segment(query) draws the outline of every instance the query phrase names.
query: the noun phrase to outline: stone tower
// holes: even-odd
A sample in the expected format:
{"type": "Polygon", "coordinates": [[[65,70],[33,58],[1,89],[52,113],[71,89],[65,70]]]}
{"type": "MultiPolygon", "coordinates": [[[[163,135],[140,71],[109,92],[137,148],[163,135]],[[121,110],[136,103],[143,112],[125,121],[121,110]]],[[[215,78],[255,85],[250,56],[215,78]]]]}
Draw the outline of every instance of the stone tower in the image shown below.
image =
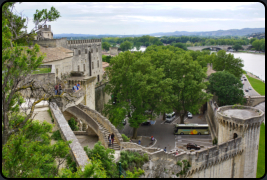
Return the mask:
{"type": "Polygon", "coordinates": [[[232,173],[233,177],[248,178],[256,178],[257,167],[258,155],[259,137],[260,131],[260,126],[264,119],[264,112],[259,109],[247,106],[223,106],[218,109],[216,117],[219,123],[218,138],[218,144],[226,142],[234,138],[242,137],[241,146],[240,146],[244,151],[241,156],[237,156],[232,160],[233,168],[232,173]]]}
{"type": "Polygon", "coordinates": [[[51,25],[48,25],[48,28],[47,25],[41,26],[43,25],[38,25],[38,31],[36,32],[37,34],[37,36],[35,36],[35,40],[40,40],[49,39],[53,39],[53,34],[51,30],[51,25]]]}

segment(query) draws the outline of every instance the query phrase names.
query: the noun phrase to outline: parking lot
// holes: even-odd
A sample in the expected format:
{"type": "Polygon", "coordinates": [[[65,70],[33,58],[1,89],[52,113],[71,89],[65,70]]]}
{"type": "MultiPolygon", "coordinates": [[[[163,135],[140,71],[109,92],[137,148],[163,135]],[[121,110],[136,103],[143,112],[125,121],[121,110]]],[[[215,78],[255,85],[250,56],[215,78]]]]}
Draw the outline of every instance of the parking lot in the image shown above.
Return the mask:
{"type": "MultiPolygon", "coordinates": [[[[174,135],[174,128],[175,124],[180,123],[180,117],[176,118],[171,122],[167,122],[162,120],[162,115],[161,115],[155,120],[155,124],[147,126],[140,126],[138,129],[137,136],[154,136],[157,140],[157,142],[154,147],[164,149],[164,147],[167,147],[167,151],[179,149],[180,150],[187,150],[182,146],[187,144],[188,143],[194,143],[198,145],[203,146],[202,148],[204,148],[208,147],[212,145],[212,140],[210,135],[174,135]]],[[[187,118],[186,117],[184,122],[187,124],[192,123],[203,124],[207,124],[204,115],[196,114],[198,115],[193,115],[192,119],[187,118]]],[[[127,123],[119,132],[124,134],[129,137],[131,137],[133,133],[133,128],[130,127],[128,121],[127,123]]]]}

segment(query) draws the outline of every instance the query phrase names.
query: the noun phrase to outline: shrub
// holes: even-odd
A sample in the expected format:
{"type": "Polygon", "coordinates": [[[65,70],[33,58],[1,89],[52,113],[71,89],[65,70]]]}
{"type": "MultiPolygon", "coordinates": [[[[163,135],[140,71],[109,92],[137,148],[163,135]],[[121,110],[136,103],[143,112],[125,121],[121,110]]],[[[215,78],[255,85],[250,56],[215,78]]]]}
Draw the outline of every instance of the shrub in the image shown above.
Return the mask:
{"type": "Polygon", "coordinates": [[[122,137],[124,142],[129,142],[130,138],[128,138],[125,134],[121,134],[122,137]]]}
{"type": "MultiPolygon", "coordinates": [[[[120,160],[122,168],[126,170],[131,170],[129,171],[134,172],[134,169],[137,168],[141,168],[146,161],[147,163],[149,159],[148,154],[141,155],[137,152],[121,151],[121,155],[120,160]]],[[[118,165],[118,162],[117,163],[118,165]]]]}
{"type": "Polygon", "coordinates": [[[64,140],[62,138],[59,130],[55,131],[54,131],[51,137],[52,139],[57,140],[64,140]]]}
{"type": "Polygon", "coordinates": [[[73,117],[68,121],[68,123],[69,125],[72,130],[73,131],[77,131],[79,129],[77,125],[77,123],[73,117]]]}

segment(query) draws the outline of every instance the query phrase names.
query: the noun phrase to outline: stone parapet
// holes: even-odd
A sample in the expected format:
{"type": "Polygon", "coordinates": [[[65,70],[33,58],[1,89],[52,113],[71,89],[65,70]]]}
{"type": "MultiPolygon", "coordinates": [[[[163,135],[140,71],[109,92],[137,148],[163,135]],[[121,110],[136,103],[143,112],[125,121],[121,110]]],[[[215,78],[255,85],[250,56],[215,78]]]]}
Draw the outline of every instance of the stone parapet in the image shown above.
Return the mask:
{"type": "Polygon", "coordinates": [[[80,108],[86,113],[99,123],[111,133],[114,133],[115,137],[114,137],[117,142],[120,147],[123,140],[121,135],[113,124],[105,117],[95,110],[93,110],[86,106],[82,104],[79,104],[78,107],[80,108]]]}
{"type": "Polygon", "coordinates": [[[50,107],[51,112],[52,116],[55,121],[55,123],[59,130],[62,138],[66,141],[72,141],[71,145],[70,143],[69,145],[71,153],[73,159],[77,164],[77,165],[82,167],[82,170],[86,164],[89,163],[90,163],[90,161],[82,146],[80,144],[78,140],[73,132],[69,126],[66,120],[60,110],[56,104],[52,102],[49,107],[50,107]]]}

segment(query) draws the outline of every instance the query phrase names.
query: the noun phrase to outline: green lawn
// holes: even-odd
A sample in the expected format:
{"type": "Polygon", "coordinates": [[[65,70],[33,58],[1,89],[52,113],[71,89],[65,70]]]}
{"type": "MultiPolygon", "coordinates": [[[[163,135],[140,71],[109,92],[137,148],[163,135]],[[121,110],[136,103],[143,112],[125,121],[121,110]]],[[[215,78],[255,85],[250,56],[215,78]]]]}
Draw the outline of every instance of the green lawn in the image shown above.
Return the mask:
{"type": "Polygon", "coordinates": [[[256,178],[262,178],[265,173],[265,125],[266,124],[262,123],[260,129],[260,136],[259,143],[258,158],[257,169],[257,173],[256,178]]]}
{"type": "Polygon", "coordinates": [[[33,74],[37,74],[50,73],[51,72],[51,68],[37,68],[36,70],[31,73],[33,74]]]}
{"type": "Polygon", "coordinates": [[[249,81],[251,85],[254,89],[256,91],[261,95],[264,95],[265,97],[265,83],[264,83],[261,81],[257,79],[251,77],[247,75],[246,76],[249,81]]]}

